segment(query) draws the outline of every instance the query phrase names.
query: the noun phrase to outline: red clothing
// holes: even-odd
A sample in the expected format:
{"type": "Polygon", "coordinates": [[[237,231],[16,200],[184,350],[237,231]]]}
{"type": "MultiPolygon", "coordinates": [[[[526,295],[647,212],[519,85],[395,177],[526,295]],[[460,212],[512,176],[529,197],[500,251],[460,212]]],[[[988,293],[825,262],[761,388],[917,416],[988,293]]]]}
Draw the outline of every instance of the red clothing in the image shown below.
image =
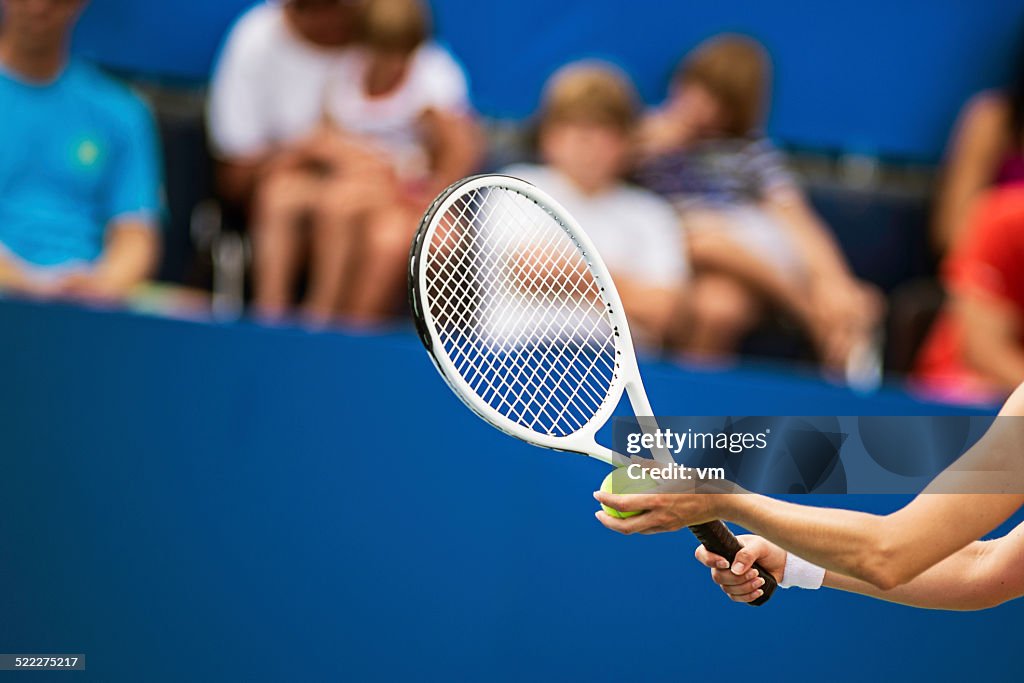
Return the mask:
{"type": "MultiPolygon", "coordinates": [[[[964,238],[947,259],[943,268],[943,277],[947,290],[952,293],[972,293],[1004,306],[1009,315],[1017,315],[1024,321],[1024,184],[1015,184],[991,191],[978,201],[964,238]]],[[[963,331],[957,319],[945,310],[935,325],[919,356],[916,375],[926,386],[941,392],[951,389],[981,398],[978,394],[999,395],[1000,391],[970,367],[965,359],[963,331]]],[[[1019,341],[1024,348],[1024,337],[1019,341]]]]}

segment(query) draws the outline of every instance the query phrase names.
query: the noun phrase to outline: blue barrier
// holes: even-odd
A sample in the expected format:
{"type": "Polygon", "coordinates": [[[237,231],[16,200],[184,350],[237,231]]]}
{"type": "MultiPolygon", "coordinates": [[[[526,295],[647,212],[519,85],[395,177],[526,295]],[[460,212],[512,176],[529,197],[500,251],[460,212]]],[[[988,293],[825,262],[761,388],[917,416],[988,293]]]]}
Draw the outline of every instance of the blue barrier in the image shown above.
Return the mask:
{"type": "MultiPolygon", "coordinates": [[[[664,95],[668,75],[681,55],[704,37],[725,30],[746,32],[763,40],[772,53],[777,67],[776,94],[769,132],[781,141],[799,146],[930,161],[938,159],[957,110],[973,92],[1000,84],[1006,78],[1024,27],[1024,6],[1014,0],[994,0],[984,3],[864,0],[842,0],[825,4],[803,0],[787,2],[677,3],[643,0],[626,4],[612,1],[568,0],[557,3],[533,0],[511,3],[434,0],[439,32],[468,67],[477,106],[489,116],[526,117],[535,107],[543,80],[562,62],[586,56],[606,57],[620,63],[634,75],[645,98],[653,103],[664,95]]],[[[253,0],[211,0],[207,2],[155,3],[136,0],[93,0],[83,19],[76,40],[76,50],[105,64],[139,73],[201,81],[206,79],[219,42],[234,17],[253,0]]]]}
{"type": "MultiPolygon", "coordinates": [[[[952,614],[914,610],[832,592],[784,591],[759,611],[726,602],[692,558],[694,540],[685,534],[625,538],[607,531],[592,518],[592,493],[607,470],[594,460],[530,448],[497,432],[465,410],[439,379],[411,333],[357,337],[182,322],[0,301],[0,542],[0,652],[85,652],[89,681],[249,680],[704,680],[739,677],[754,680],[1019,680],[1024,670],[1017,654],[1021,603],[981,613],[952,614]]],[[[923,404],[893,391],[866,398],[816,382],[754,372],[693,373],[668,365],[644,365],[652,403],[664,414],[937,414],[957,411],[923,404]]],[[[894,510],[904,499],[878,496],[811,499],[876,511],[894,510]]]]}

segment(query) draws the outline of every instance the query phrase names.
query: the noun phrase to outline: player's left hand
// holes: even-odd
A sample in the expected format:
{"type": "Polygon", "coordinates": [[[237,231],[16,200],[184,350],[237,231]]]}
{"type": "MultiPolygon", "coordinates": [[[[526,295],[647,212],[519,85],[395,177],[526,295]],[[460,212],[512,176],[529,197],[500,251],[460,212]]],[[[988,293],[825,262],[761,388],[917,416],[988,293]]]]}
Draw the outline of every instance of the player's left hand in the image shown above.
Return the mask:
{"type": "Polygon", "coordinates": [[[710,494],[666,492],[647,494],[614,494],[598,491],[593,494],[599,502],[622,512],[641,512],[634,516],[623,519],[614,518],[601,510],[596,513],[597,519],[608,528],[626,535],[637,533],[650,534],[675,531],[681,528],[715,520],[721,517],[718,510],[725,494],[710,494]]]}

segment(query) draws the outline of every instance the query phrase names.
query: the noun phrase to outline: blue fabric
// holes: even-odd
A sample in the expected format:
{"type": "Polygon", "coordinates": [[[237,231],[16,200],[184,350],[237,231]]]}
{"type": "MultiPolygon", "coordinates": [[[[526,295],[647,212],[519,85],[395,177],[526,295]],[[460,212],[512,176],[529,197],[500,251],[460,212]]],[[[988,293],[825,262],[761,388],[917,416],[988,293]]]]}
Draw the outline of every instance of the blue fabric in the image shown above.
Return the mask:
{"type": "Polygon", "coordinates": [[[154,219],[159,209],[160,170],[157,137],[153,120],[144,104],[121,85],[82,62],[72,61],[55,81],[47,84],[28,83],[10,72],[0,70],[0,107],[5,121],[0,130],[0,238],[0,244],[25,261],[40,267],[94,261],[102,251],[104,234],[111,221],[121,217],[140,214],[154,219]]]}
{"type": "MultiPolygon", "coordinates": [[[[0,536],[3,540],[0,652],[40,652],[60,648],[86,653],[87,676],[24,676],[26,681],[297,681],[660,681],[987,682],[1024,680],[1020,643],[1024,599],[976,614],[916,610],[831,590],[781,591],[763,608],[730,604],[692,556],[696,542],[687,532],[627,538],[606,530],[592,517],[597,505],[591,496],[610,469],[593,459],[531,447],[492,428],[467,410],[442,381],[413,334],[345,336],[239,325],[210,325],[0,301],[0,455],[0,536]]],[[[867,397],[817,381],[753,371],[689,372],[666,363],[642,367],[653,407],[662,415],[949,415],[958,410],[920,403],[889,388],[867,397]]],[[[802,503],[887,513],[906,503],[901,496],[792,496],[802,503]]]]}
{"type": "MultiPolygon", "coordinates": [[[[722,31],[746,32],[762,41],[771,53],[776,71],[768,136],[786,146],[879,155],[929,162],[938,162],[959,108],[977,90],[1002,85],[1011,72],[1024,16],[1024,5],[1019,0],[896,2],[886,0],[790,1],[689,2],[593,0],[478,2],[431,0],[437,30],[469,72],[475,106],[488,117],[523,118],[534,112],[544,80],[562,63],[584,57],[601,57],[618,63],[633,76],[645,101],[654,103],[666,96],[668,76],[682,55],[704,38],[722,31]]],[[[205,0],[201,2],[155,2],[144,0],[91,0],[75,33],[75,53],[121,70],[171,80],[205,81],[222,38],[234,19],[257,0],[205,0]]]]}

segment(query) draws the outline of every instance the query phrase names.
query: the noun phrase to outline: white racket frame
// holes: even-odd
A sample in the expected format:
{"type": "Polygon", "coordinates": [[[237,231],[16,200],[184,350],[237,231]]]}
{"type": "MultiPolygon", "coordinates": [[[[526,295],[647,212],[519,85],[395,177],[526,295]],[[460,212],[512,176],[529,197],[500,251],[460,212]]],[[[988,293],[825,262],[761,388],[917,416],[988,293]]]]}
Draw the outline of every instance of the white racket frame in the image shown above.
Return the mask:
{"type": "MultiPolygon", "coordinates": [[[[463,378],[446,353],[431,312],[425,258],[413,259],[415,285],[419,290],[421,311],[415,311],[425,322],[423,331],[429,335],[431,359],[442,377],[458,397],[475,413],[493,426],[510,435],[532,444],[555,450],[584,454],[616,467],[631,464],[631,459],[597,442],[597,432],[607,423],[625,392],[644,432],[653,432],[657,426],[642,380],[631,335],[620,297],[607,267],[587,234],[566,209],[546,192],[521,179],[502,175],[483,175],[466,180],[451,191],[433,211],[418,248],[425,249],[430,245],[440,222],[455,203],[466,194],[490,187],[509,190],[525,196],[549,212],[579,247],[600,289],[600,293],[615,334],[615,368],[606,399],[592,418],[578,430],[565,436],[556,436],[539,433],[521,425],[503,415],[483,401],[463,378]]],[[[651,451],[658,462],[671,465],[675,460],[662,448],[651,451]]]]}

